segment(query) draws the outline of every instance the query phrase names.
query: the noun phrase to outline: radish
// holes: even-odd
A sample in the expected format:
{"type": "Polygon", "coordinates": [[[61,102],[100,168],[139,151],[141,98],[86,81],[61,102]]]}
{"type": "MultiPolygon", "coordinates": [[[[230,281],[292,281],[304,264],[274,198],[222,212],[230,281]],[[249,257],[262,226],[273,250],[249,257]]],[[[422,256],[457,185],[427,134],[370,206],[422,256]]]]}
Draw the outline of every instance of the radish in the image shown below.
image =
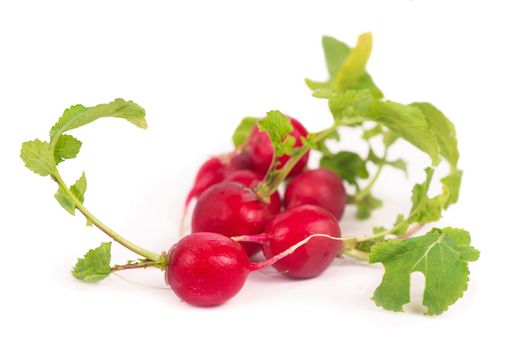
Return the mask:
{"type": "Polygon", "coordinates": [[[185,207],[187,207],[193,198],[198,198],[206,189],[215,184],[223,181],[226,176],[236,171],[244,169],[251,169],[251,162],[247,153],[243,152],[233,152],[233,153],[225,155],[221,157],[212,157],[203,164],[198,171],[194,181],[194,185],[187,196],[185,203],[185,207]]]}
{"type": "MultiPolygon", "coordinates": [[[[270,205],[261,201],[253,190],[242,184],[235,182],[222,182],[211,187],[204,192],[200,197],[194,209],[192,217],[192,232],[212,232],[219,233],[228,237],[244,235],[256,235],[262,233],[266,225],[278,211],[280,206],[280,201],[277,207],[270,205]]],[[[250,256],[259,251],[260,247],[257,244],[249,242],[243,243],[245,249],[250,256]]]]}
{"type": "Polygon", "coordinates": [[[187,207],[192,199],[198,197],[201,193],[214,184],[221,182],[225,176],[226,165],[217,157],[212,157],[203,164],[198,171],[194,181],[193,187],[188,194],[185,203],[185,207],[187,207]]]}
{"type": "Polygon", "coordinates": [[[312,278],[322,273],[342,250],[344,243],[340,240],[341,232],[337,221],[333,215],[325,209],[314,205],[303,205],[285,211],[277,215],[266,227],[265,236],[266,243],[262,247],[265,258],[269,259],[295,244],[314,234],[324,234],[333,237],[338,240],[333,240],[320,237],[315,238],[289,256],[272,265],[279,271],[289,276],[297,278],[312,278]]]}
{"type": "MultiPolygon", "coordinates": [[[[335,239],[340,240],[332,236],[317,234],[306,238],[267,260],[259,263],[254,263],[249,260],[242,246],[234,240],[220,234],[205,232],[198,232],[184,237],[168,251],[168,264],[165,270],[165,281],[182,300],[196,306],[215,306],[225,302],[237,294],[243,286],[250,272],[265,268],[284,260],[297,253],[302,246],[310,244],[309,240],[325,239],[331,242],[335,239]]],[[[251,239],[260,239],[257,235],[251,239]]]]}
{"type": "MultiPolygon", "coordinates": [[[[242,184],[250,188],[254,188],[263,178],[259,173],[249,170],[239,170],[232,173],[225,178],[225,181],[233,182],[237,182],[242,184]]],[[[275,191],[270,197],[270,202],[268,203],[268,207],[271,213],[275,215],[279,213],[281,209],[281,204],[282,202],[278,191],[275,191]]]]}
{"type": "Polygon", "coordinates": [[[285,193],[284,204],[286,208],[291,208],[306,204],[310,204],[317,205],[324,208],[333,214],[337,220],[340,220],[343,214],[347,199],[346,191],[341,178],[332,171],[322,168],[319,169],[309,170],[293,178],[288,185],[285,193]]]}
{"type": "Polygon", "coordinates": [[[248,274],[251,270],[251,264],[242,246],[231,239],[220,234],[203,232],[199,232],[186,236],[173,246],[168,255],[169,264],[165,271],[165,281],[181,299],[191,304],[199,306],[209,306],[221,304],[237,294],[244,284],[248,274]]]}
{"type": "MultiPolygon", "coordinates": [[[[247,146],[246,147],[250,157],[253,168],[262,174],[266,173],[271,165],[274,154],[274,150],[267,132],[260,132],[256,124],[252,130],[247,142],[247,146]]],[[[302,137],[306,137],[308,133],[304,126],[300,122],[295,119],[290,117],[290,119],[293,129],[290,134],[295,138],[295,147],[302,146],[302,137]]],[[[308,162],[309,152],[307,152],[296,164],[289,173],[289,176],[293,176],[302,172],[308,162]]],[[[276,169],[282,168],[289,159],[289,155],[284,155],[278,158],[279,164],[276,169]]]]}

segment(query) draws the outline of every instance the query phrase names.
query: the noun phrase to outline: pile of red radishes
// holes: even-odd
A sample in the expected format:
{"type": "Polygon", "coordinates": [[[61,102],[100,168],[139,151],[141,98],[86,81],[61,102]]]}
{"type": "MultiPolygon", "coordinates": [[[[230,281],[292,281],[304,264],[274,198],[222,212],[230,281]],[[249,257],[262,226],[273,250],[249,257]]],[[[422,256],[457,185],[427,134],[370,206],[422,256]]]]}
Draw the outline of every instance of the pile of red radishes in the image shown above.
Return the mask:
{"type": "MultiPolygon", "coordinates": [[[[232,153],[221,157],[212,157],[201,166],[186,201],[187,207],[193,198],[197,200],[191,219],[191,233],[174,245],[168,254],[168,264],[165,275],[166,281],[181,299],[195,305],[206,306],[221,304],[237,294],[243,285],[249,272],[271,265],[281,273],[293,278],[313,278],[322,273],[341,252],[343,245],[338,221],[342,216],[346,202],[346,192],[341,178],[333,172],[324,168],[307,170],[308,150],[291,169],[287,178],[284,198],[276,191],[267,198],[261,198],[256,191],[258,184],[264,179],[274,160],[274,150],[267,132],[261,132],[256,125],[252,130],[245,145],[232,153]],[[248,259],[261,250],[266,261],[257,263],[248,259]]],[[[295,138],[295,147],[302,145],[302,138],[309,134],[304,126],[294,118],[290,118],[293,129],[290,134],[295,138]]],[[[287,154],[277,159],[276,169],[282,168],[290,158],[287,154]]]]}

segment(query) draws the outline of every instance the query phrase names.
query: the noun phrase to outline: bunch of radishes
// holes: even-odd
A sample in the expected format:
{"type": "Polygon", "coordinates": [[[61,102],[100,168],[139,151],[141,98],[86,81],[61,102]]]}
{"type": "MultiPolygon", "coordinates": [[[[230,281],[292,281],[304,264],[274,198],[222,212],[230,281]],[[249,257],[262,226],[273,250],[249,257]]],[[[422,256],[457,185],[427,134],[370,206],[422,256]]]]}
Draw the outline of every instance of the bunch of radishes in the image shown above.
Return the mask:
{"type": "Polygon", "coordinates": [[[433,229],[421,237],[410,237],[425,224],[439,220],[443,211],[458,200],[462,174],[458,166],[459,154],[454,125],[440,110],[427,102],[404,104],[387,100],[365,69],[372,47],[371,33],[363,33],[353,49],[333,38],[323,37],[323,43],[329,76],[327,82],[305,81],[315,97],[326,99],[334,122],[327,128],[310,134],[300,122],[276,110],[268,112],[264,118],[245,117],[240,123],[233,136],[235,150],[223,156],[213,157],[201,166],[184,205],[185,214],[195,198],[190,232],[166,252],[158,253],[143,248],[124,238],[101,221],[84,206],[87,179],[84,173],[69,187],[58,171],[59,163],[77,156],[83,143],[67,132],[105,117],[122,118],[141,128],[147,128],[144,109],[134,102],[121,99],[91,107],[76,104],[67,109],[49,132],[49,141],[33,140],[22,143],[21,157],[26,167],[42,176],[48,176],[59,186],[54,198],[72,216],[77,211],[83,214],[88,225],[97,227],[113,240],[142,258],[111,266],[111,242],[103,243],[78,260],[72,272],[77,279],[87,282],[98,282],[118,270],[153,267],[164,270],[166,282],[181,299],[193,305],[208,306],[221,304],[238,293],[250,272],[270,266],[292,278],[312,278],[322,273],[338,255],[344,254],[373,263],[382,263],[385,268],[384,276],[373,297],[376,305],[399,312],[409,300],[409,275],[420,270],[427,280],[423,301],[431,315],[442,313],[463,294],[468,282],[468,263],[478,259],[479,252],[472,246],[469,231],[450,227],[433,229]],[[392,227],[374,227],[371,235],[342,237],[339,225],[346,203],[356,205],[358,219],[365,219],[383,203],[371,191],[384,167],[389,166],[405,171],[406,163],[401,159],[391,159],[388,150],[401,138],[428,155],[432,165],[425,169],[426,180],[412,187],[410,212],[398,215],[392,227]],[[337,140],[342,127],[361,128],[369,150],[365,157],[348,150],[331,151],[326,143],[329,139],[337,140]],[[436,168],[443,158],[449,164],[449,173],[441,179],[442,192],[432,197],[430,187],[436,168]],[[321,152],[320,168],[308,170],[307,165],[311,150],[321,152]],[[378,157],[370,138],[381,139],[384,152],[378,157]],[[376,173],[370,177],[367,164],[373,164],[376,173]],[[261,250],[264,257],[249,260],[261,250]],[[344,186],[342,179],[347,182],[349,193],[344,186]]]}
{"type": "MultiPolygon", "coordinates": [[[[294,278],[312,278],[322,273],[339,254],[343,246],[338,220],[342,217],[346,200],[346,192],[341,178],[332,171],[325,169],[310,170],[306,168],[309,156],[309,149],[288,171],[287,186],[283,201],[277,189],[265,199],[256,191],[270,170],[276,172],[287,166],[290,155],[274,157],[274,148],[267,132],[260,131],[256,124],[250,133],[246,143],[236,151],[226,156],[209,158],[198,171],[193,188],[188,195],[186,207],[194,197],[198,200],[192,214],[191,227],[192,233],[177,243],[169,252],[166,273],[166,281],[180,298],[195,305],[206,306],[223,303],[237,293],[244,283],[249,272],[272,264],[279,272],[294,278]],[[261,250],[267,261],[260,263],[253,263],[248,259],[261,250]],[[302,246],[295,246],[306,239],[302,246]]],[[[294,118],[290,118],[292,129],[289,135],[294,138],[294,148],[301,146],[308,133],[304,126],[294,118]]]]}

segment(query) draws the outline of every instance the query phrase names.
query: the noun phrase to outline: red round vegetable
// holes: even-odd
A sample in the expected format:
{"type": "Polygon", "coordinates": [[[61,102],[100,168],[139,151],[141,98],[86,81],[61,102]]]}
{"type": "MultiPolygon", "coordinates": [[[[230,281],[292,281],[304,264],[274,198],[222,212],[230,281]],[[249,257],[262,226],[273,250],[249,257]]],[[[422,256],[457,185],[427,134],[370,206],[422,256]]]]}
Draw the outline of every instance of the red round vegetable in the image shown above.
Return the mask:
{"type": "Polygon", "coordinates": [[[194,181],[193,187],[188,194],[186,199],[185,206],[187,207],[192,199],[197,197],[204,191],[211,186],[217,183],[222,182],[225,176],[226,166],[219,157],[212,157],[203,164],[198,171],[194,181]]]}
{"type": "MultiPolygon", "coordinates": [[[[222,182],[211,187],[204,192],[200,197],[194,209],[192,217],[192,232],[212,232],[219,233],[228,237],[244,235],[256,235],[262,233],[266,225],[272,218],[275,214],[271,212],[271,207],[260,200],[253,190],[242,184],[235,182],[222,182]]],[[[244,242],[243,245],[249,255],[256,253],[260,248],[256,243],[244,242]]]]}
{"type": "MultiPolygon", "coordinates": [[[[225,178],[225,181],[233,182],[237,182],[242,184],[250,188],[254,188],[263,178],[259,173],[249,170],[239,170],[234,172],[225,178]]],[[[281,200],[278,190],[270,196],[270,203],[268,203],[268,207],[272,215],[275,215],[279,213],[281,209],[281,200]]]]}
{"type": "MultiPolygon", "coordinates": [[[[271,165],[274,153],[274,150],[267,132],[260,132],[256,124],[252,130],[247,142],[247,149],[253,168],[262,174],[266,173],[271,165]]],[[[290,134],[295,138],[295,146],[297,147],[302,146],[302,136],[306,137],[308,133],[304,126],[300,122],[295,119],[290,117],[293,128],[290,134]]],[[[288,176],[293,176],[302,172],[308,162],[309,152],[306,152],[303,156],[296,164],[290,172],[288,176]]],[[[287,161],[289,160],[290,156],[284,155],[279,158],[279,166],[276,168],[282,168],[287,161]]]]}
{"type": "Polygon", "coordinates": [[[311,204],[320,206],[331,212],[337,220],[340,220],[343,214],[347,199],[346,191],[341,178],[333,172],[327,169],[321,168],[320,169],[310,170],[305,172],[293,178],[288,185],[285,193],[284,204],[286,208],[291,208],[306,204],[311,204]]]}
{"type": "Polygon", "coordinates": [[[244,284],[248,274],[251,270],[251,264],[244,250],[240,244],[220,234],[204,232],[199,232],[186,236],[173,246],[168,255],[169,264],[165,271],[165,281],[181,299],[191,304],[199,306],[208,306],[219,305],[237,294],[244,284]]]}
{"type": "MultiPolygon", "coordinates": [[[[262,246],[265,257],[269,259],[313,234],[323,234],[337,238],[341,238],[341,232],[336,219],[331,213],[320,207],[312,205],[304,205],[289,209],[277,215],[266,227],[265,234],[267,243],[262,246]]],[[[316,237],[290,255],[272,265],[279,271],[289,276],[297,278],[312,278],[323,272],[332,262],[339,253],[343,247],[342,241],[320,237],[316,237]]]]}

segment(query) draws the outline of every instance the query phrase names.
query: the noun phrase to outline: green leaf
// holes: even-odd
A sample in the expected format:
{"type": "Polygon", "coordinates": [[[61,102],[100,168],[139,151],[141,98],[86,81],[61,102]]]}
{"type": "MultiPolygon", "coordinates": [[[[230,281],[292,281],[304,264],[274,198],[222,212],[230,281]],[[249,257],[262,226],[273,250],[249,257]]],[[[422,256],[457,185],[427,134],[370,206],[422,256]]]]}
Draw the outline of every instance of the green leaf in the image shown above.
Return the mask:
{"type": "Polygon", "coordinates": [[[320,167],[329,169],[335,172],[346,181],[352,184],[356,183],[358,178],[365,179],[370,176],[366,167],[366,163],[357,153],[346,151],[342,151],[335,154],[327,155],[323,156],[320,161],[320,167]]]}
{"type": "Polygon", "coordinates": [[[448,192],[445,192],[435,197],[431,198],[428,195],[428,191],[433,177],[434,169],[432,168],[426,168],[425,171],[426,175],[426,179],[423,183],[414,185],[411,198],[412,206],[409,218],[410,223],[418,222],[419,223],[426,223],[436,221],[441,218],[443,209],[444,209],[448,198],[448,192]]]}
{"type": "Polygon", "coordinates": [[[233,143],[236,149],[246,143],[253,128],[256,124],[260,118],[252,117],[245,117],[236,128],[232,137],[233,143]]]}
{"type": "Polygon", "coordinates": [[[450,174],[442,179],[441,181],[444,187],[444,191],[449,193],[449,198],[447,199],[446,208],[451,204],[455,204],[458,200],[462,176],[462,170],[456,170],[450,174]]]}
{"type": "Polygon", "coordinates": [[[379,122],[430,156],[433,165],[439,164],[439,148],[437,139],[430,127],[425,116],[419,108],[412,106],[404,105],[390,101],[377,101],[373,105],[367,117],[374,121],[379,122]]]}
{"type": "Polygon", "coordinates": [[[403,240],[390,240],[372,245],[369,259],[369,263],[382,263],[386,269],[381,283],[374,293],[373,299],[377,305],[391,311],[403,311],[403,306],[410,301],[410,275],[414,272],[422,272],[425,277],[425,284],[422,304],[427,307],[428,315],[438,315],[445,311],[461,297],[467,288],[469,275],[468,262],[477,260],[479,253],[470,244],[468,231],[450,228],[443,229],[433,229],[424,236],[411,238],[403,240]]]}
{"type": "Polygon", "coordinates": [[[54,165],[52,159],[53,157],[51,153],[49,143],[41,141],[37,139],[36,140],[24,142],[22,145],[20,156],[24,163],[27,168],[40,175],[45,176],[54,174],[54,165]]]}
{"type": "Polygon", "coordinates": [[[76,157],[81,148],[82,142],[70,135],[62,135],[58,140],[55,146],[54,153],[54,157],[56,164],[58,164],[66,159],[71,159],[76,157]]]}
{"type": "Polygon", "coordinates": [[[410,105],[420,109],[425,116],[428,123],[431,129],[434,133],[440,146],[440,153],[449,163],[453,169],[456,169],[459,158],[459,153],[457,143],[455,128],[453,124],[442,112],[432,105],[428,103],[413,103],[410,105]]]}
{"type": "Polygon", "coordinates": [[[292,150],[296,140],[288,134],[293,131],[293,127],[289,118],[276,109],[272,111],[268,112],[265,118],[258,121],[258,127],[260,131],[263,131],[268,133],[276,154],[278,156],[285,154],[289,154],[292,150]]]}
{"type": "Polygon", "coordinates": [[[398,215],[392,229],[391,229],[390,233],[394,235],[404,235],[407,231],[409,227],[410,223],[407,219],[406,221],[404,215],[399,214],[401,215],[398,215]]]}
{"type": "MultiPolygon", "coordinates": [[[[305,79],[306,85],[312,90],[326,90],[342,91],[346,89],[354,89],[358,90],[365,89],[370,90],[373,95],[377,98],[382,98],[383,94],[373,81],[370,75],[365,72],[359,78],[354,81],[351,76],[347,77],[348,73],[352,74],[358,71],[355,69],[350,69],[352,65],[357,65],[362,57],[357,51],[360,51],[367,38],[371,34],[367,33],[362,35],[358,41],[358,47],[352,50],[344,43],[334,38],[328,36],[324,36],[322,41],[329,78],[326,82],[317,82],[309,79],[305,79]],[[341,87],[335,86],[337,77],[339,79],[353,81],[355,85],[345,87],[345,89],[337,90],[341,87]],[[339,71],[347,60],[347,68],[344,67],[344,72],[339,71]],[[354,57],[348,57],[352,54],[354,57]]],[[[324,97],[320,95],[316,97],[324,97]]]]}
{"type": "Polygon", "coordinates": [[[124,119],[141,128],[146,128],[147,124],[145,118],[145,113],[144,109],[132,101],[128,101],[118,98],[112,102],[105,104],[100,104],[93,107],[85,107],[82,105],[75,105],[65,110],[62,116],[56,124],[52,128],[50,132],[51,140],[58,135],[60,135],[64,132],[83,126],[103,117],[115,117],[124,119]]]}
{"type": "Polygon", "coordinates": [[[364,220],[369,218],[374,210],[380,208],[383,204],[382,200],[379,199],[370,194],[369,194],[363,198],[355,203],[357,210],[356,217],[360,220],[364,220]]]}
{"type": "Polygon", "coordinates": [[[368,115],[372,105],[375,101],[369,90],[348,90],[342,93],[332,95],[329,100],[329,108],[336,121],[346,117],[363,116],[368,115]]]}
{"type": "Polygon", "coordinates": [[[372,37],[371,33],[364,33],[359,36],[355,47],[350,52],[346,59],[341,64],[331,84],[333,89],[338,92],[342,92],[346,90],[355,88],[366,73],[366,64],[370,56],[372,48],[372,37]]]}
{"type": "MultiPolygon", "coordinates": [[[[72,199],[64,190],[60,185],[55,196],[56,199],[64,209],[68,211],[71,215],[75,215],[75,209],[76,207],[72,199]]],[[[84,203],[84,195],[86,191],[87,187],[87,182],[84,171],[81,176],[69,189],[72,193],[78,200],[80,203],[84,203]]],[[[89,227],[89,219],[87,224],[89,227]]]]}
{"type": "Polygon", "coordinates": [[[110,263],[111,257],[110,251],[111,247],[111,241],[106,243],[103,243],[97,248],[89,250],[84,257],[79,259],[73,269],[72,273],[74,277],[85,282],[96,283],[110,275],[111,271],[110,263]]]}
{"type": "Polygon", "coordinates": [[[367,141],[378,135],[382,135],[384,131],[383,127],[379,124],[378,124],[373,127],[374,128],[369,129],[365,129],[362,135],[362,138],[367,141]]]}
{"type": "Polygon", "coordinates": [[[330,77],[334,77],[349,54],[351,50],[348,45],[332,37],[328,36],[323,36],[322,43],[328,72],[330,77]]]}
{"type": "Polygon", "coordinates": [[[402,159],[397,159],[393,161],[386,161],[385,164],[393,167],[403,171],[403,172],[407,173],[407,163],[402,159]]]}

